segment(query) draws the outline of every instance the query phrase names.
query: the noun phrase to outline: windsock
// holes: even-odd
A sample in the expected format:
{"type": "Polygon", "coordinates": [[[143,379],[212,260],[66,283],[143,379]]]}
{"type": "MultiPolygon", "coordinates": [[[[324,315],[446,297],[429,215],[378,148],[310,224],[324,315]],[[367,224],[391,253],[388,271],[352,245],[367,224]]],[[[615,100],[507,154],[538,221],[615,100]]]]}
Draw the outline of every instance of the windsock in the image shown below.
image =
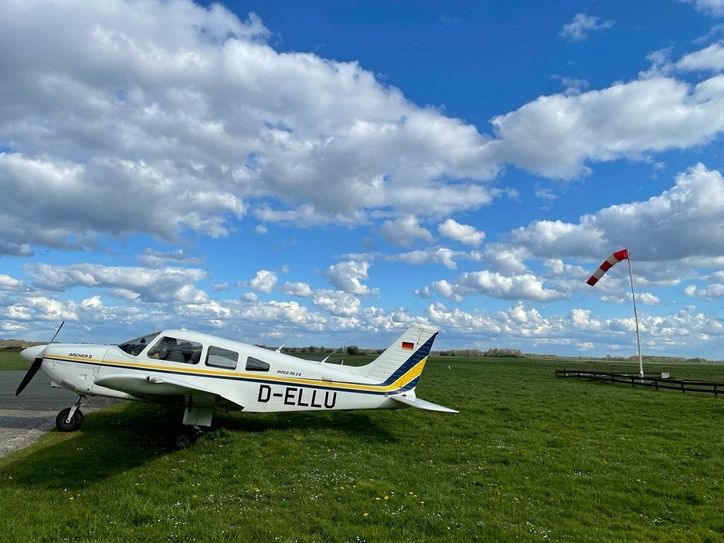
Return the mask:
{"type": "Polygon", "coordinates": [[[607,258],[591,276],[587,281],[587,285],[594,286],[609,269],[619,262],[629,258],[629,254],[627,249],[623,249],[615,252],[607,258]]]}

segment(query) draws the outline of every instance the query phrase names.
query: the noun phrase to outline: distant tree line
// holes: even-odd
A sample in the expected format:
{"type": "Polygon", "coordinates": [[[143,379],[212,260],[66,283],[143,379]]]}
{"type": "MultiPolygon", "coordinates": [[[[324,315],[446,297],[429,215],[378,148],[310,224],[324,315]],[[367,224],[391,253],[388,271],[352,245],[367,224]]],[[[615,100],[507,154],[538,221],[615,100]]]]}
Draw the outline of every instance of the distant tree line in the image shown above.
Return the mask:
{"type": "MultiPolygon", "coordinates": [[[[335,352],[352,356],[359,355],[382,354],[385,349],[367,349],[361,348],[355,345],[344,346],[336,348],[321,346],[309,345],[311,346],[291,347],[282,346],[281,352],[288,354],[330,354],[335,352]]],[[[275,350],[278,348],[258,344],[255,346],[271,350],[275,350]]]]}
{"type": "Polygon", "coordinates": [[[0,351],[20,351],[30,346],[42,344],[41,342],[35,342],[23,340],[8,339],[6,340],[0,340],[0,351]]]}
{"type": "Polygon", "coordinates": [[[500,348],[494,348],[483,351],[478,349],[455,349],[443,351],[434,351],[432,355],[445,356],[470,357],[521,358],[525,358],[529,355],[527,355],[518,349],[500,348]]]}
{"type": "MultiPolygon", "coordinates": [[[[708,362],[711,361],[705,358],[697,357],[692,358],[668,356],[648,355],[644,355],[642,358],[644,362],[664,362],[687,363],[701,363],[708,362]]],[[[638,361],[638,355],[632,355],[623,359],[623,360],[634,361],[638,361]]]]}
{"type": "MultiPolygon", "coordinates": [[[[309,345],[311,346],[291,347],[282,347],[281,352],[289,354],[319,354],[326,355],[334,352],[351,356],[360,355],[378,355],[383,353],[385,349],[369,349],[361,348],[356,345],[343,346],[336,348],[321,346],[309,345]]],[[[484,351],[479,349],[457,349],[434,351],[430,354],[437,356],[474,357],[509,358],[525,358],[530,356],[518,349],[502,348],[492,348],[484,351]]],[[[274,350],[278,347],[272,347],[264,345],[256,345],[270,350],[274,350]]]]}

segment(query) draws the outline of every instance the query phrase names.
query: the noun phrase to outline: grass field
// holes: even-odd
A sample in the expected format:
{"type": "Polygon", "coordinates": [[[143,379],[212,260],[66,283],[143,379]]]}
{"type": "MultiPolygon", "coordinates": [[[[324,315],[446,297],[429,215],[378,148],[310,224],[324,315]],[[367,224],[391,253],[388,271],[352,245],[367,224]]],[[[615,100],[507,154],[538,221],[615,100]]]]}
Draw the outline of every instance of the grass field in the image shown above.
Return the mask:
{"type": "Polygon", "coordinates": [[[27,370],[31,364],[20,357],[19,352],[11,351],[0,351],[0,371],[5,370],[27,370]]]}
{"type": "MultiPolygon", "coordinates": [[[[182,452],[164,446],[180,414],[157,406],[121,405],[88,415],[83,431],[73,434],[48,433],[37,445],[0,461],[0,534],[9,541],[579,541],[705,541],[724,542],[724,399],[556,378],[553,370],[563,364],[525,360],[486,360],[439,358],[432,360],[417,390],[420,397],[459,409],[459,415],[444,415],[413,410],[255,415],[243,413],[217,416],[219,427],[182,452]]],[[[674,377],[724,379],[724,365],[667,365],[674,377]]],[[[585,364],[589,367],[623,368],[622,364],[585,364]]]]}

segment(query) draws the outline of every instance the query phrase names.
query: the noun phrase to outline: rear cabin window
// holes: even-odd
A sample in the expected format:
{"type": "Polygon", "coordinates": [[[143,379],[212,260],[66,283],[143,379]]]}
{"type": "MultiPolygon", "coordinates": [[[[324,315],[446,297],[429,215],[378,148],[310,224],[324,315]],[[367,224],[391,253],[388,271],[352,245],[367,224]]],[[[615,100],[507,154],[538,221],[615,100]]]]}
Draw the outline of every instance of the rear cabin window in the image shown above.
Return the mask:
{"type": "Polygon", "coordinates": [[[258,359],[252,357],[248,357],[246,364],[246,371],[268,371],[270,367],[268,363],[258,359]]]}
{"type": "Polygon", "coordinates": [[[207,366],[217,367],[227,369],[236,369],[239,354],[233,351],[213,346],[209,346],[206,361],[207,366]]]}
{"type": "Polygon", "coordinates": [[[200,360],[203,347],[201,343],[164,336],[154,345],[148,353],[149,358],[188,364],[197,364],[200,360]]]}

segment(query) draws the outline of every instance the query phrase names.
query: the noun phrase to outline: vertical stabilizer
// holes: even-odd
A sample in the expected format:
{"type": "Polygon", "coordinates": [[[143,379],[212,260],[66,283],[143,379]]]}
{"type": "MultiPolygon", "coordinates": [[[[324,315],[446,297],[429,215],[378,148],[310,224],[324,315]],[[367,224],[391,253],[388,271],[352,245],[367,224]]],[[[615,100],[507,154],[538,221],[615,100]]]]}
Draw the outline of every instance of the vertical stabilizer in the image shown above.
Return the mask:
{"type": "Polygon", "coordinates": [[[438,329],[430,326],[416,324],[411,326],[374,361],[364,366],[349,369],[349,371],[371,379],[377,383],[389,385],[396,383],[404,390],[414,389],[423,370],[437,333],[438,329]]]}

